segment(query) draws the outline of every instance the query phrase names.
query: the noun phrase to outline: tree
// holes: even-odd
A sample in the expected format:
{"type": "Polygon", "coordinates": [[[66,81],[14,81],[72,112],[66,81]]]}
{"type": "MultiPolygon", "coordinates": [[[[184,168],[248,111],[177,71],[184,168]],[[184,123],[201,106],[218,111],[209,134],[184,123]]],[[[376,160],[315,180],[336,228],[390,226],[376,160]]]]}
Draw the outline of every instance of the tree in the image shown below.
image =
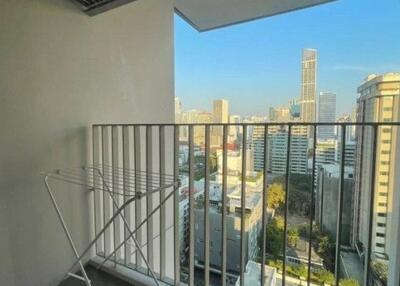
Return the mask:
{"type": "Polygon", "coordinates": [[[339,281],[339,285],[342,286],[360,286],[359,282],[355,279],[351,279],[347,278],[346,279],[342,279],[339,281]]]}
{"type": "Polygon", "coordinates": [[[302,284],[302,282],[301,282],[303,278],[307,280],[308,270],[305,265],[300,265],[297,270],[299,275],[300,281],[301,286],[302,284]]]}
{"type": "Polygon", "coordinates": [[[388,266],[385,264],[379,261],[373,261],[372,264],[372,269],[377,277],[382,281],[386,283],[387,282],[388,270],[388,266]]]}
{"type": "Polygon", "coordinates": [[[283,190],[283,185],[279,183],[274,183],[269,187],[268,192],[268,207],[274,209],[278,209],[284,202],[285,198],[285,194],[283,190]]]}
{"type": "Polygon", "coordinates": [[[277,217],[272,219],[266,228],[266,237],[268,238],[266,241],[266,250],[271,254],[276,257],[280,255],[282,253],[283,249],[283,222],[282,218],[277,217]]]}
{"type": "Polygon", "coordinates": [[[287,235],[287,239],[289,246],[294,247],[296,247],[299,240],[299,233],[298,229],[294,228],[290,229],[289,228],[287,235]]]}
{"type": "Polygon", "coordinates": [[[329,271],[325,269],[321,268],[316,272],[316,276],[320,278],[318,279],[323,283],[328,284],[330,285],[334,283],[335,279],[334,275],[329,271]]]}

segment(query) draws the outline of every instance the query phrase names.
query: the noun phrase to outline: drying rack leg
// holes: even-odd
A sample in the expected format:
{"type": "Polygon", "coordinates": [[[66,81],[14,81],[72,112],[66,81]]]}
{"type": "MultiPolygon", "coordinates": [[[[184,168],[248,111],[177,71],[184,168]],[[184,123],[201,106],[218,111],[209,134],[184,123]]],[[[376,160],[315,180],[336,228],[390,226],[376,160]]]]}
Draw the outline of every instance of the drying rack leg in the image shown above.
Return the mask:
{"type": "Polygon", "coordinates": [[[161,207],[174,193],[175,192],[171,192],[171,193],[167,195],[161,203],[155,208],[153,210],[148,216],[148,217],[141,222],[132,233],[130,233],[128,237],[117,246],[113,251],[113,252],[108,255],[105,259],[99,266],[100,267],[102,267],[106,261],[110,259],[114,254],[117,251],[128,241],[131,237],[132,236],[136,233],[138,229],[144,225],[150,217],[156,213],[161,207]]]}
{"type": "MultiPolygon", "coordinates": [[[[82,273],[84,282],[87,286],[91,286],[91,283],[89,279],[82,263],[81,258],[78,253],[75,246],[71,236],[65,222],[57,203],[55,198],[52,192],[48,182],[48,176],[47,174],[44,178],[44,182],[48,193],[51,199],[53,205],[56,211],[58,217],[60,221],[63,228],[64,232],[75,255],[78,260],[79,265],[82,273]]],[[[77,277],[73,276],[71,276],[75,278],[77,277]]]]}
{"type": "MultiPolygon", "coordinates": [[[[123,221],[125,226],[129,232],[130,235],[129,235],[128,239],[131,238],[144,261],[152,277],[156,284],[157,285],[159,286],[159,283],[154,273],[145,256],[142,250],[140,245],[134,236],[134,233],[130,228],[129,224],[126,219],[124,215],[120,212],[119,214],[123,221]]],[[[103,175],[100,171],[99,169],[95,168],[99,174],[99,175],[102,179],[102,180],[107,192],[112,200],[114,206],[118,209],[119,207],[111,191],[111,190],[105,181],[103,175]]],[[[119,248],[117,248],[113,250],[113,251],[103,262],[98,268],[99,268],[113,255],[114,255],[119,248]]],[[[126,239],[125,241],[122,243],[125,243],[126,239]]]]}
{"type": "Polygon", "coordinates": [[[100,236],[104,234],[105,230],[109,227],[114,220],[124,208],[136,199],[135,197],[132,197],[121,206],[118,210],[109,220],[103,227],[82,253],[76,260],[71,267],[69,272],[71,272],[73,269],[79,262],[89,251],[100,237],[100,236]]]}

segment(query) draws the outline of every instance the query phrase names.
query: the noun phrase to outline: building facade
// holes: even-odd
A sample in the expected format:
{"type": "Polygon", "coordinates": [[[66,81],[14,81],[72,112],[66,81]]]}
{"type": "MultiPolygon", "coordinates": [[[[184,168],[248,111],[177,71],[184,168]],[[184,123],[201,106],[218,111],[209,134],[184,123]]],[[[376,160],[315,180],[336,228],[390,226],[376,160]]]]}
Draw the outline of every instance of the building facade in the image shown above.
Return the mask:
{"type": "Polygon", "coordinates": [[[317,51],[314,49],[304,49],[302,56],[302,67],[301,90],[301,96],[300,100],[301,110],[301,120],[304,122],[314,122],[316,118],[316,91],[317,69],[317,51]]]}
{"type": "MultiPolygon", "coordinates": [[[[397,127],[381,126],[377,131],[377,142],[376,157],[373,157],[372,149],[374,137],[372,127],[358,127],[356,134],[357,141],[356,154],[356,178],[354,200],[353,244],[362,250],[368,245],[369,213],[373,208],[372,236],[371,247],[373,258],[388,263],[389,270],[388,275],[388,285],[394,285],[398,283],[398,270],[400,266],[397,259],[400,253],[398,240],[394,239],[399,231],[400,184],[398,178],[400,174],[400,167],[399,154],[400,150],[399,131],[397,127]],[[372,187],[374,191],[373,206],[369,205],[372,187]],[[375,185],[371,185],[373,177],[375,185]],[[375,166],[375,173],[371,172],[375,166]]],[[[379,76],[371,75],[358,89],[357,122],[400,122],[400,116],[400,73],[390,73],[379,76]]]]}
{"type": "MultiPolygon", "coordinates": [[[[318,122],[324,122],[331,123],[335,122],[336,118],[336,94],[331,92],[319,92],[318,109],[318,122]]],[[[319,139],[331,139],[335,138],[335,130],[334,126],[319,126],[317,134],[319,139]]]]}

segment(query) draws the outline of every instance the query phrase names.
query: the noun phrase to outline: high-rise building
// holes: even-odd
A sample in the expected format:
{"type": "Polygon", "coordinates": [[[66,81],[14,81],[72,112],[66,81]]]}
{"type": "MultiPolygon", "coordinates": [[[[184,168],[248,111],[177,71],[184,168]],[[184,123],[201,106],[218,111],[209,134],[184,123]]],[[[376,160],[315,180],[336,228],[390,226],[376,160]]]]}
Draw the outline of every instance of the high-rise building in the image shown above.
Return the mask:
{"type": "MultiPolygon", "coordinates": [[[[213,123],[229,123],[229,103],[227,100],[223,99],[217,99],[213,101],[213,123]]],[[[212,129],[212,136],[211,141],[212,145],[222,145],[223,128],[219,126],[214,126],[212,129]]]]}
{"type": "MultiPolygon", "coordinates": [[[[198,110],[188,110],[180,113],[179,119],[180,117],[179,123],[197,124],[207,124],[213,122],[213,117],[212,113],[207,112],[198,110]]],[[[204,144],[205,138],[205,128],[200,126],[194,126],[194,142],[196,145],[200,145],[204,144]]],[[[188,127],[182,127],[180,131],[180,139],[184,141],[188,140],[188,127]]]]}
{"type": "MultiPolygon", "coordinates": [[[[286,170],[286,161],[288,150],[288,130],[283,126],[269,126],[268,147],[269,147],[268,162],[269,172],[276,174],[285,174],[286,170]]],[[[290,173],[307,174],[308,170],[308,162],[307,153],[308,147],[307,126],[295,126],[292,126],[290,158],[290,173]]]]}
{"type": "MultiPolygon", "coordinates": [[[[233,125],[229,127],[228,137],[229,135],[229,142],[234,142],[239,140],[242,138],[239,138],[240,132],[240,126],[238,125],[233,125]]],[[[229,117],[229,123],[237,124],[241,123],[241,117],[238,115],[232,115],[230,116],[229,117]]]]}
{"type": "MultiPolygon", "coordinates": [[[[335,237],[337,232],[337,215],[340,179],[340,166],[337,164],[331,164],[323,164],[319,166],[317,174],[317,182],[315,206],[315,218],[317,222],[321,227],[324,232],[328,233],[333,237],[335,237]]],[[[351,204],[354,186],[354,167],[344,167],[344,182],[342,217],[341,243],[344,245],[350,245],[351,219],[352,215],[351,210],[351,204]]]]}
{"type": "MultiPolygon", "coordinates": [[[[345,140],[348,141],[354,141],[355,139],[355,132],[356,126],[347,126],[346,131],[346,136],[345,140]]],[[[355,122],[350,115],[346,114],[343,114],[337,118],[336,122],[341,123],[348,123],[355,122]]],[[[335,135],[337,139],[337,140],[341,141],[341,128],[340,126],[336,126],[334,127],[335,131],[335,135]]]]}
{"type": "MultiPolygon", "coordinates": [[[[320,92],[319,96],[318,105],[318,122],[324,122],[331,123],[335,122],[336,118],[336,94],[331,92],[320,92]]],[[[323,139],[333,139],[335,136],[335,130],[334,126],[318,126],[318,138],[323,139]]]]}
{"type": "Polygon", "coordinates": [[[290,121],[291,117],[290,112],[290,108],[286,106],[281,106],[279,107],[270,107],[269,112],[269,121],[274,122],[286,122],[290,121]]]}
{"type": "Polygon", "coordinates": [[[227,100],[223,99],[217,99],[213,101],[213,122],[216,123],[228,123],[229,121],[229,103],[227,100]]]}
{"type": "MultiPolygon", "coordinates": [[[[353,245],[358,246],[368,247],[369,213],[373,208],[372,235],[371,247],[373,260],[389,261],[388,269],[387,285],[398,285],[398,271],[400,267],[400,247],[397,236],[400,232],[400,159],[400,135],[398,127],[388,126],[382,126],[378,129],[377,138],[377,146],[376,153],[372,152],[374,134],[371,127],[358,127],[356,133],[357,146],[356,151],[356,176],[354,202],[353,245]],[[370,203],[371,190],[373,186],[375,194],[372,207],[370,203]],[[375,173],[372,173],[372,169],[375,164],[375,173]],[[371,186],[373,176],[375,184],[371,186]]],[[[358,89],[357,122],[400,122],[400,73],[389,73],[380,76],[370,75],[358,89]]]]}
{"type": "Polygon", "coordinates": [[[295,120],[300,119],[301,111],[301,107],[299,99],[293,99],[289,101],[290,114],[291,118],[295,120]]]}
{"type": "Polygon", "coordinates": [[[316,116],[316,97],[317,59],[317,51],[314,49],[304,49],[302,56],[302,67],[301,90],[300,104],[301,106],[301,120],[304,122],[315,122],[316,116]]]}

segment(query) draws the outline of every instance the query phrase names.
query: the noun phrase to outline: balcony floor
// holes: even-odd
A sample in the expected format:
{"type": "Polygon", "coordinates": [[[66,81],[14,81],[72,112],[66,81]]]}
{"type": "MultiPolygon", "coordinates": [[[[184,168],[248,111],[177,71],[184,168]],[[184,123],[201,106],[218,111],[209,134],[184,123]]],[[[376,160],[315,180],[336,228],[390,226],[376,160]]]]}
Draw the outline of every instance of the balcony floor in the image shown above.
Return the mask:
{"type": "MultiPolygon", "coordinates": [[[[93,286],[130,286],[135,285],[130,283],[129,283],[118,278],[112,275],[100,270],[98,270],[93,266],[88,264],[85,268],[93,286]]],[[[85,284],[84,282],[72,277],[69,277],[69,278],[60,283],[59,286],[84,286],[85,284]]]]}

